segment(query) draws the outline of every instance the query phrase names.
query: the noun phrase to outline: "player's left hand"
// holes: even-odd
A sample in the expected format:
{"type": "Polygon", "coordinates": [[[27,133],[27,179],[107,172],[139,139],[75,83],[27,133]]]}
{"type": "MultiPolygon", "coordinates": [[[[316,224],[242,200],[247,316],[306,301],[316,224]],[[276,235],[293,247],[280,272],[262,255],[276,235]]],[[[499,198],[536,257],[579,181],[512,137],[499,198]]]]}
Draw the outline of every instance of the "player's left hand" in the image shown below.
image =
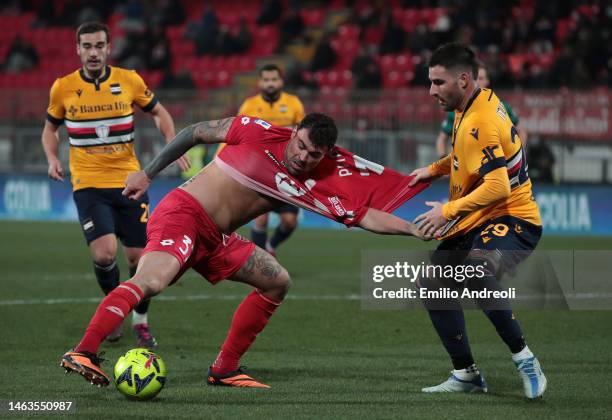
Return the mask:
{"type": "Polygon", "coordinates": [[[189,169],[191,165],[191,164],[186,154],[177,159],[175,162],[179,167],[181,171],[185,171],[189,169]]]}
{"type": "Polygon", "coordinates": [[[418,216],[414,221],[419,227],[420,231],[424,237],[432,237],[440,233],[441,229],[448,221],[442,214],[442,208],[443,204],[440,202],[426,202],[425,204],[432,207],[430,210],[418,216]]]}

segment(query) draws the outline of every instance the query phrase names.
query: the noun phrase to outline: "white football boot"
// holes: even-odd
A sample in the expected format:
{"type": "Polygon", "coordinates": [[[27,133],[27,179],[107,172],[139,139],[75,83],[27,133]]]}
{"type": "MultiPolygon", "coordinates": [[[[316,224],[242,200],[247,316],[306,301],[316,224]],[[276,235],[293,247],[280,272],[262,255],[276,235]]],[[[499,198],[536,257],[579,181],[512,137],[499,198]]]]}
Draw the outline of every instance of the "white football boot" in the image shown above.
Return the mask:
{"type": "MultiPolygon", "coordinates": [[[[444,393],[448,392],[471,393],[486,393],[488,390],[484,377],[479,372],[466,375],[470,379],[461,379],[457,376],[460,372],[453,370],[450,377],[444,382],[435,386],[423,388],[421,392],[428,393],[444,393]]],[[[464,373],[462,376],[467,374],[464,373]]]]}
{"type": "Polygon", "coordinates": [[[524,393],[527,398],[532,399],[540,397],[544,394],[547,386],[547,379],[543,373],[539,362],[536,357],[532,356],[527,358],[521,359],[514,362],[523,382],[524,393]]]}

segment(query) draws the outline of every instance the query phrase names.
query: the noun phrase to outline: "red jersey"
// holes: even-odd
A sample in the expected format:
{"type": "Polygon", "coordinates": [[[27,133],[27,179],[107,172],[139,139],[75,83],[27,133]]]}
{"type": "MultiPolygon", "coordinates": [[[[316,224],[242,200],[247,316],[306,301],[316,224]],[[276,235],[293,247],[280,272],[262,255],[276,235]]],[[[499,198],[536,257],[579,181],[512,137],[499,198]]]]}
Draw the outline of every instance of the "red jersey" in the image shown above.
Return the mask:
{"type": "Polygon", "coordinates": [[[429,185],[421,182],[413,187],[407,186],[412,178],[375,163],[364,159],[336,146],[328,153],[314,170],[299,176],[292,176],[283,165],[284,152],[292,133],[292,129],[274,126],[263,120],[246,116],[239,116],[234,119],[225,140],[227,145],[216,158],[215,162],[224,172],[243,185],[268,196],[320,214],[350,227],[359,224],[369,208],[373,208],[390,213],[429,185]]]}

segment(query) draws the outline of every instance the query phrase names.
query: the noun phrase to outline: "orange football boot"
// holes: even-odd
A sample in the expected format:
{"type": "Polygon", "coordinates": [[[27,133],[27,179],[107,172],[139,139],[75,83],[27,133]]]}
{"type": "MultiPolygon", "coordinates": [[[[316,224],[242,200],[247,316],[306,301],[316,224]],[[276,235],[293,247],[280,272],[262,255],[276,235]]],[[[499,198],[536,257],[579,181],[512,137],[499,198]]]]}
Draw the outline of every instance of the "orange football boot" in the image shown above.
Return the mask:
{"type": "Polygon", "coordinates": [[[208,372],[207,383],[208,385],[221,386],[242,387],[265,388],[271,388],[267,385],[259,382],[243,372],[243,367],[241,367],[237,370],[223,375],[214,375],[211,368],[208,372]]]}
{"type": "Polygon", "coordinates": [[[87,352],[82,352],[68,351],[62,356],[60,364],[66,371],[66,373],[76,372],[82,376],[93,385],[104,386],[108,386],[111,380],[111,378],[101,369],[100,365],[103,360],[97,355],[87,352]]]}

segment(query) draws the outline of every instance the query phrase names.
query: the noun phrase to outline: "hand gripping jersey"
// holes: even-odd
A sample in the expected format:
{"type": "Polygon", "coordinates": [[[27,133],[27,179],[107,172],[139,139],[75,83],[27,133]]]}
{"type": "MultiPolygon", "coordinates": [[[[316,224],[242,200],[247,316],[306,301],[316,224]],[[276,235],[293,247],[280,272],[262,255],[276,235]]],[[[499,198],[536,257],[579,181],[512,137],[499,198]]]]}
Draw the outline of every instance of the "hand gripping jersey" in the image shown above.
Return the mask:
{"type": "MultiPolygon", "coordinates": [[[[446,228],[443,237],[445,239],[467,232],[491,219],[506,215],[513,216],[536,225],[542,225],[538,207],[533,197],[525,153],[517,131],[509,118],[506,108],[497,96],[490,89],[477,89],[462,113],[457,112],[454,122],[451,153],[429,167],[433,176],[450,174],[449,201],[443,208],[443,213],[453,219],[446,228]],[[506,168],[511,190],[510,197],[464,215],[457,217],[461,212],[461,207],[469,207],[478,202],[480,197],[467,197],[481,185],[485,176],[497,168],[506,168]]],[[[486,196],[486,191],[481,192],[486,196]]]]}
{"type": "Polygon", "coordinates": [[[75,191],[86,187],[103,188],[122,188],[127,174],[141,169],[133,147],[134,133],[133,102],[145,111],[149,111],[156,105],[157,101],[142,79],[136,72],[115,67],[107,66],[105,76],[97,80],[89,79],[81,69],[56,80],[51,88],[47,119],[55,125],[66,124],[70,145],[70,168],[73,187],[75,191]]]}
{"type": "Polygon", "coordinates": [[[214,161],[224,172],[243,185],[268,196],[315,212],[350,227],[359,224],[369,207],[390,213],[429,185],[424,183],[409,188],[408,184],[412,178],[361,158],[340,147],[334,147],[312,172],[295,177],[288,172],[283,163],[285,149],[292,134],[291,129],[274,126],[263,120],[246,116],[238,116],[234,120],[226,137],[226,146],[214,161]]]}

